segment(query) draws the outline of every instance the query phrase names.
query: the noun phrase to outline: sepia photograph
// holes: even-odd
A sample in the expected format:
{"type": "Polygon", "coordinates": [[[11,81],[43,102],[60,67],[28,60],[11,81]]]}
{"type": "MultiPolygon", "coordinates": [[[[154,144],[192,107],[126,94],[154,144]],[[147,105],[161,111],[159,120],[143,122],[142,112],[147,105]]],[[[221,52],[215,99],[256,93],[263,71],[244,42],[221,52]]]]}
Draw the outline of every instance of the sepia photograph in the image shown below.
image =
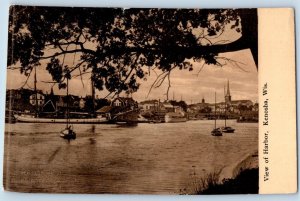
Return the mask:
{"type": "Polygon", "coordinates": [[[258,51],[258,9],[187,9],[129,8],[57,7],[23,6],[10,6],[9,14],[7,76],[5,118],[5,138],[3,184],[6,191],[41,193],[131,194],[173,194],[177,195],[220,194],[259,194],[259,182],[258,140],[259,136],[258,51]]]}

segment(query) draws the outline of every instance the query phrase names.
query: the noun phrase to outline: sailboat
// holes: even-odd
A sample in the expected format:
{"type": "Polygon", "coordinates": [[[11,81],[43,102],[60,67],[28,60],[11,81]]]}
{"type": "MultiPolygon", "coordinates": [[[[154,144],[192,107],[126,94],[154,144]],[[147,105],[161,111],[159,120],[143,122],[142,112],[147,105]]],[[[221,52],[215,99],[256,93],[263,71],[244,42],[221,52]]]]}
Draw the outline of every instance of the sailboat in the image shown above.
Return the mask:
{"type": "Polygon", "coordinates": [[[93,85],[93,82],[91,85],[92,89],[93,105],[93,115],[92,117],[84,118],[67,118],[69,119],[63,118],[59,118],[45,115],[41,115],[38,103],[37,96],[37,78],[36,67],[34,67],[35,71],[34,72],[34,82],[35,102],[35,114],[27,113],[22,113],[14,114],[14,118],[19,122],[30,123],[62,123],[83,124],[95,124],[108,123],[109,120],[107,118],[100,115],[99,116],[95,115],[95,93],[93,85]]]}
{"type": "Polygon", "coordinates": [[[68,85],[68,77],[67,80],[67,121],[66,128],[60,132],[60,137],[61,137],[68,140],[69,141],[73,139],[74,141],[76,138],[76,133],[74,132],[73,127],[70,123],[69,112],[69,102],[68,85]]]}
{"type": "MultiPolygon", "coordinates": [[[[234,131],[236,130],[231,127],[226,125],[227,113],[226,115],[227,111],[227,102],[226,97],[230,97],[229,84],[229,82],[228,80],[227,93],[225,96],[225,85],[224,88],[224,100],[225,98],[224,104],[225,108],[223,109],[225,109],[224,122],[224,127],[221,128],[223,133],[234,133],[234,131]]],[[[232,98],[229,98],[229,99],[230,100],[232,98]]]]}
{"type": "Polygon", "coordinates": [[[216,113],[216,91],[215,93],[215,115],[214,122],[215,120],[214,124],[214,128],[211,132],[211,135],[216,136],[222,136],[222,132],[221,128],[217,128],[216,125],[216,118],[217,120],[216,113]]]}

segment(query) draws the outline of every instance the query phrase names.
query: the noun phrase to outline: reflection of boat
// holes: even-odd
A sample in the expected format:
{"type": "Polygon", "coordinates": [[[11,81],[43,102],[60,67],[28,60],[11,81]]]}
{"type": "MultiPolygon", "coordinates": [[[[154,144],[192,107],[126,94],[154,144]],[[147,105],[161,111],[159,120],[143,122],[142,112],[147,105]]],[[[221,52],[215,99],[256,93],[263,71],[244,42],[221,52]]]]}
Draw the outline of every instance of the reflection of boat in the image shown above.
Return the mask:
{"type": "Polygon", "coordinates": [[[187,117],[182,113],[180,112],[178,113],[174,112],[170,112],[166,114],[165,117],[165,122],[168,123],[186,122],[187,121],[187,117]]]}
{"type": "Polygon", "coordinates": [[[216,113],[216,91],[215,93],[215,113],[214,124],[214,128],[211,132],[211,135],[214,136],[222,136],[222,132],[221,128],[217,128],[216,125],[216,118],[217,120],[216,113]]]}

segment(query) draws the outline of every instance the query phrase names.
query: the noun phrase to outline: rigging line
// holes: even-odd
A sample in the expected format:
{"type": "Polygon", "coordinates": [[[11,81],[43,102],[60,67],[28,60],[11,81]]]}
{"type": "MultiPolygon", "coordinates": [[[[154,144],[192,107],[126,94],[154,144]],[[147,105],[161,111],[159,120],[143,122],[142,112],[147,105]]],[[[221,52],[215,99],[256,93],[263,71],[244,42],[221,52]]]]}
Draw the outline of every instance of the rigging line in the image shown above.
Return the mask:
{"type": "MultiPolygon", "coordinates": [[[[81,73],[80,65],[78,65],[79,75],[81,79],[81,82],[84,89],[84,84],[82,76],[82,71],[81,73]]],[[[73,63],[72,65],[75,69],[74,63],[75,64],[76,53],[75,51],[73,58],[73,63]]],[[[75,47],[76,49],[77,47],[77,43],[75,47]]]]}

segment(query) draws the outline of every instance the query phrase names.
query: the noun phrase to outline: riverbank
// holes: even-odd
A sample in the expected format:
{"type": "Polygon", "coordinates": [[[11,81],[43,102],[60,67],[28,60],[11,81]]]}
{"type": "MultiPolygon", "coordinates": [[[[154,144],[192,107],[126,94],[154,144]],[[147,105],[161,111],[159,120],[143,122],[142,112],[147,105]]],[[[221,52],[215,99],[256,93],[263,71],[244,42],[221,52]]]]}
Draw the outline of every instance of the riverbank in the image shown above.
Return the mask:
{"type": "Polygon", "coordinates": [[[252,153],[247,155],[240,160],[235,163],[232,164],[232,165],[224,167],[220,173],[219,181],[220,183],[225,179],[231,178],[235,178],[241,171],[248,169],[258,168],[258,151],[256,151],[252,153]]]}
{"type": "Polygon", "coordinates": [[[258,194],[259,185],[259,177],[258,156],[258,152],[254,152],[243,159],[237,163],[233,169],[231,169],[231,177],[228,177],[228,170],[231,168],[223,168],[218,171],[209,174],[199,180],[197,184],[198,185],[195,189],[195,194],[258,194]]]}

